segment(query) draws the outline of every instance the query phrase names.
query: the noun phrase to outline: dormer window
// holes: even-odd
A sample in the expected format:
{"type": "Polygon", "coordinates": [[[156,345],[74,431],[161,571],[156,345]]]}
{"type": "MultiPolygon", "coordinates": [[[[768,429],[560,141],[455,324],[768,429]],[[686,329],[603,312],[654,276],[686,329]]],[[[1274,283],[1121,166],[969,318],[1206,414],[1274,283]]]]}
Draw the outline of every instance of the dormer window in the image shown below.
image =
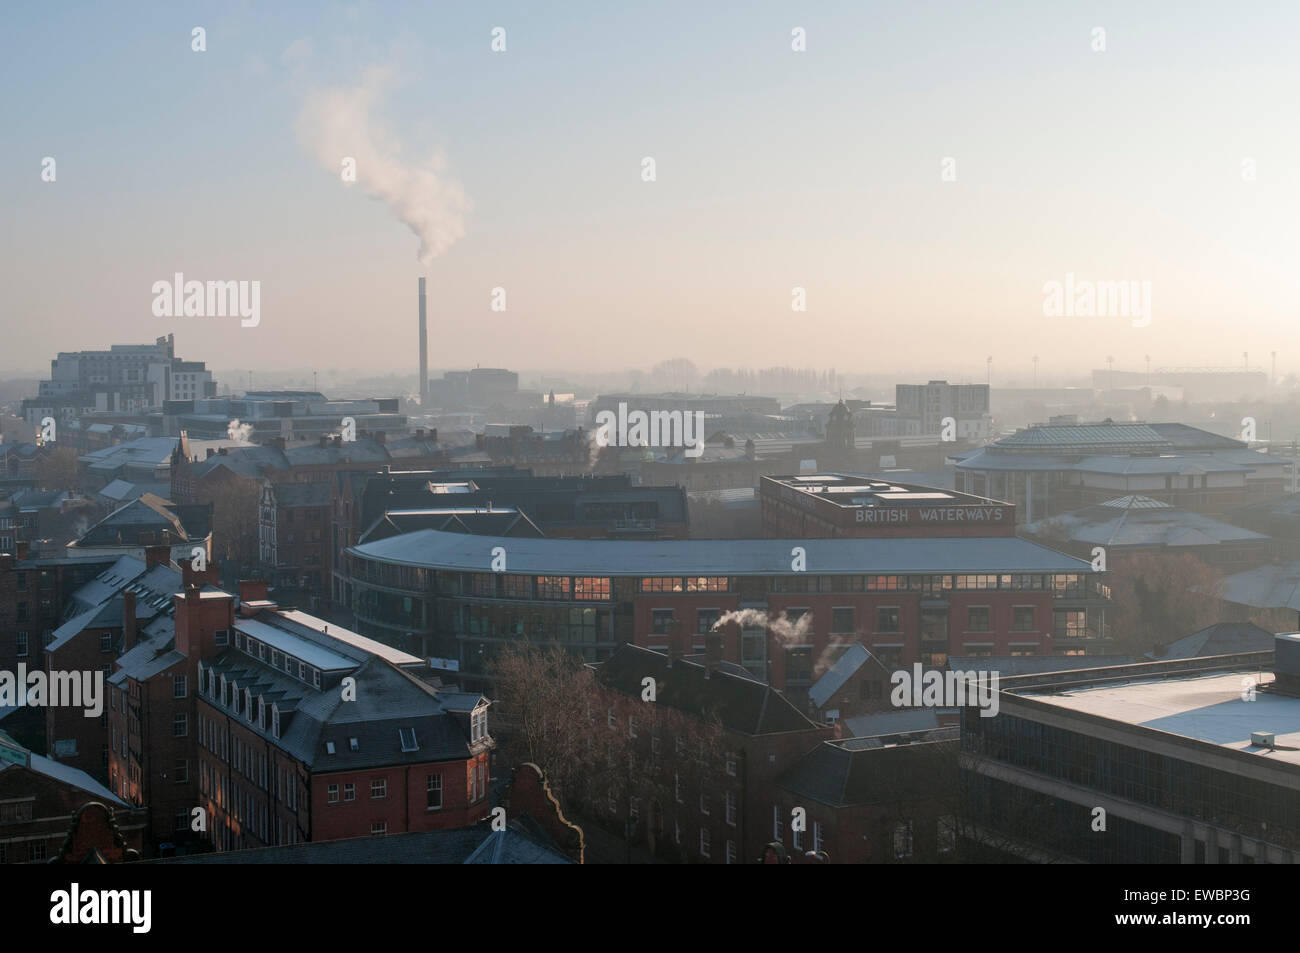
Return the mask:
{"type": "Polygon", "coordinates": [[[266,726],[266,706],[263,698],[259,695],[258,702],[258,716],[257,720],[259,728],[265,730],[266,726]]]}
{"type": "Polygon", "coordinates": [[[272,708],[272,728],[271,726],[272,735],[276,738],[280,738],[280,714],[278,709],[279,708],[273,705],[272,708]]]}
{"type": "Polygon", "coordinates": [[[488,738],[487,723],[487,708],[484,706],[473,711],[471,715],[471,742],[477,742],[488,738]]]}
{"type": "Polygon", "coordinates": [[[321,674],[320,670],[313,668],[311,671],[313,686],[319,689],[321,686],[321,674]]]}
{"type": "Polygon", "coordinates": [[[253,720],[253,709],[251,691],[249,688],[244,688],[243,699],[245,710],[245,714],[250,722],[253,720]]]}

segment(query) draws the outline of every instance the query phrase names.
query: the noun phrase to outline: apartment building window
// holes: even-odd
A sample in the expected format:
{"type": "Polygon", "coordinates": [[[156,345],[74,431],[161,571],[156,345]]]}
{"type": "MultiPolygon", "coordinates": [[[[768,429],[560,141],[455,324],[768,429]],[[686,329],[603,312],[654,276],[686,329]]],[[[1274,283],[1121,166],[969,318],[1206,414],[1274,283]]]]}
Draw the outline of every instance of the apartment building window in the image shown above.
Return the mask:
{"type": "Polygon", "coordinates": [[[387,797],[387,784],[386,779],[373,779],[370,783],[370,795],[371,799],[382,799],[387,797]]]}
{"type": "Polygon", "coordinates": [[[854,611],[852,607],[832,608],[832,634],[850,634],[854,632],[854,611]]]}
{"type": "Polygon", "coordinates": [[[1013,606],[1013,610],[1012,630],[1019,632],[1027,632],[1035,630],[1035,606],[1013,606]]]}
{"type": "Polygon", "coordinates": [[[699,810],[702,815],[710,815],[710,807],[707,792],[701,791],[699,798],[699,810]]]}
{"type": "Polygon", "coordinates": [[[371,829],[371,835],[385,835],[387,832],[387,825],[386,821],[378,821],[376,822],[372,822],[371,829]]]}
{"type": "Polygon", "coordinates": [[[658,635],[665,635],[669,634],[670,627],[675,619],[675,611],[672,609],[652,609],[652,633],[658,635]]]}
{"type": "Polygon", "coordinates": [[[805,646],[787,649],[786,654],[786,683],[805,684],[811,682],[811,649],[805,646]]]}
{"type": "Polygon", "coordinates": [[[24,632],[20,632],[17,636],[16,651],[17,657],[26,657],[28,654],[28,634],[24,632]]]}
{"type": "Polygon", "coordinates": [[[683,797],[682,799],[680,776],[676,771],[674,774],[674,792],[675,800],[679,803],[683,803],[683,797]]]}
{"type": "Polygon", "coordinates": [[[29,850],[29,860],[36,861],[43,861],[47,859],[47,846],[45,842],[39,841],[31,843],[29,850]]]}
{"type": "Polygon", "coordinates": [[[327,803],[332,804],[338,803],[339,799],[339,788],[337,784],[332,784],[327,786],[327,803]]]}
{"type": "Polygon", "coordinates": [[[350,802],[355,801],[356,797],[355,788],[355,784],[351,783],[344,783],[344,802],[350,802]]]}
{"type": "Polygon", "coordinates": [[[186,675],[173,675],[173,698],[186,698],[188,689],[186,675]]]}
{"type": "Polygon", "coordinates": [[[813,850],[817,852],[822,851],[824,842],[823,829],[820,822],[814,821],[813,828],[813,850]]]}
{"type": "Polygon", "coordinates": [[[179,831],[188,830],[190,825],[190,819],[188,811],[184,810],[178,810],[174,819],[174,830],[179,831]]]}
{"type": "Polygon", "coordinates": [[[710,833],[708,829],[702,827],[700,830],[700,855],[706,858],[710,857],[710,833]]]}
{"type": "Polygon", "coordinates": [[[188,783],[189,779],[188,770],[188,760],[181,759],[175,762],[173,782],[177,784],[188,783]]]}
{"type": "Polygon", "coordinates": [[[913,853],[913,830],[911,821],[906,821],[895,825],[893,832],[893,847],[895,859],[900,859],[911,857],[913,853]]]}
{"type": "Polygon", "coordinates": [[[607,709],[607,724],[608,728],[612,729],[616,728],[616,718],[614,709],[612,707],[607,709]]]}
{"type": "Polygon", "coordinates": [[[702,634],[706,634],[712,631],[714,626],[721,616],[721,610],[715,608],[697,609],[697,633],[702,634]]]}
{"type": "Polygon", "coordinates": [[[735,842],[732,840],[726,840],[726,864],[735,864],[737,861],[737,852],[735,842]]]}
{"type": "Polygon", "coordinates": [[[737,763],[735,753],[728,753],[725,762],[725,773],[729,776],[735,777],[737,770],[737,763]]]}
{"type": "Polygon", "coordinates": [[[986,606],[973,606],[968,609],[968,621],[967,630],[974,632],[985,632],[990,631],[990,607],[986,606]]]}
{"type": "Polygon", "coordinates": [[[803,847],[803,831],[798,829],[793,829],[792,831],[793,845],[794,849],[802,851],[803,847]]]}
{"type": "Polygon", "coordinates": [[[779,805],[773,805],[773,839],[778,842],[782,841],[783,835],[783,825],[781,811],[779,805]]]}
{"type": "Polygon", "coordinates": [[[734,792],[728,790],[724,795],[725,815],[725,820],[728,825],[736,826],[736,798],[734,792]]]}
{"type": "Polygon", "coordinates": [[[895,606],[883,606],[877,608],[877,632],[892,633],[901,631],[900,626],[900,608],[895,606]]]}
{"type": "Polygon", "coordinates": [[[432,810],[437,810],[442,808],[442,775],[439,773],[435,774],[431,774],[427,776],[427,809],[432,810]]]}
{"type": "Polygon", "coordinates": [[[185,713],[179,713],[174,716],[173,727],[173,737],[186,737],[188,734],[188,715],[185,713]]]}
{"type": "Polygon", "coordinates": [[[108,632],[100,634],[99,641],[99,648],[102,653],[107,653],[113,651],[112,638],[112,634],[108,632]]]}
{"type": "Polygon", "coordinates": [[[229,646],[229,629],[223,629],[215,631],[215,645],[220,647],[229,646]]]}
{"type": "Polygon", "coordinates": [[[471,741],[476,742],[488,738],[487,721],[487,707],[482,707],[474,711],[471,716],[471,741]]]}

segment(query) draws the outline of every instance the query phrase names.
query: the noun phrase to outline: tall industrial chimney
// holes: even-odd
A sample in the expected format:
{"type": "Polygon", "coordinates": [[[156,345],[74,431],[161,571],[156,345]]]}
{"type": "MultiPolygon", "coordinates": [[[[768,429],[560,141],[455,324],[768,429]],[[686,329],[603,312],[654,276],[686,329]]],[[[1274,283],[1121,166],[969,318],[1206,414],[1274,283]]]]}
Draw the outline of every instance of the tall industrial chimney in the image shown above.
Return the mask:
{"type": "Polygon", "coordinates": [[[419,388],[421,408],[425,408],[428,403],[427,329],[425,277],[419,277],[419,388]]]}

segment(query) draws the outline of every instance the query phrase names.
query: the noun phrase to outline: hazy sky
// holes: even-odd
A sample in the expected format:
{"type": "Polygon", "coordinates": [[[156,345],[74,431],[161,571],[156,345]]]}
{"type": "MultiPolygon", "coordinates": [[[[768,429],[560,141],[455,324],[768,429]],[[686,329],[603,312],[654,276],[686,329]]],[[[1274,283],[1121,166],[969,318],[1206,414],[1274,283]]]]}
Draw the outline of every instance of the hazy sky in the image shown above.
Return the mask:
{"type": "Polygon", "coordinates": [[[0,26],[0,280],[0,370],[45,369],[57,350],[146,341],[172,330],[181,355],[217,367],[415,370],[417,276],[428,275],[432,366],[643,366],[682,355],[702,366],[791,364],[853,371],[926,370],[930,375],[983,380],[985,355],[995,356],[994,379],[1026,376],[1035,353],[1045,374],[1094,366],[1139,367],[1148,352],[1156,365],[1264,364],[1276,348],[1280,371],[1300,367],[1300,122],[1300,6],[1294,3],[772,2],[603,3],[204,3],[7,5],[0,26]],[[154,317],[152,285],[178,272],[190,279],[261,281],[261,324],[244,329],[234,317],[154,317]],[[1150,281],[1150,325],[1119,317],[1044,317],[1044,283],[1081,279],[1150,281]],[[332,151],[356,156],[386,201],[342,180],[332,151]],[[418,238],[396,213],[423,218],[445,251],[423,268],[418,238]],[[807,313],[791,312],[792,287],[807,288],[807,313]],[[492,288],[505,287],[508,311],[490,311],[492,288]],[[41,181],[43,157],[56,158],[57,181],[41,181]],[[192,28],[206,29],[206,52],[191,50],[192,28]],[[807,52],[791,51],[793,28],[806,30],[807,52]],[[506,52],[490,50],[496,26],[506,29],[506,52]],[[941,180],[943,158],[955,158],[956,181],[941,180]],[[657,181],[642,181],[645,156],[655,158],[657,181]]]}

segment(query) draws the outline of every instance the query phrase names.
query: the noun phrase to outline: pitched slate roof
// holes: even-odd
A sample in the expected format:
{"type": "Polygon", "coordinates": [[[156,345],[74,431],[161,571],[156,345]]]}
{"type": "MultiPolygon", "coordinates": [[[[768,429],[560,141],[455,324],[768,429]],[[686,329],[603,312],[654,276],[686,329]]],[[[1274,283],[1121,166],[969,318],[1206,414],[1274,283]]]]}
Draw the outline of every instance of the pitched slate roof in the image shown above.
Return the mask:
{"type": "Polygon", "coordinates": [[[823,707],[849,680],[852,676],[873,659],[872,654],[860,643],[854,642],[836,661],[810,688],[808,692],[809,698],[817,708],[823,707]]]}
{"type": "Polygon", "coordinates": [[[955,779],[957,740],[941,729],[931,741],[924,733],[912,743],[893,746],[857,744],[865,738],[822,742],[782,776],[777,783],[792,793],[830,806],[847,807],[869,804],[907,801],[932,797],[955,779]]]}
{"type": "Polygon", "coordinates": [[[1148,653],[1148,659],[1165,660],[1274,650],[1276,635],[1250,622],[1221,622],[1209,626],[1197,632],[1168,644],[1163,654],[1148,653]]]}
{"type": "Polygon", "coordinates": [[[805,730],[818,727],[783,696],[767,684],[721,671],[705,679],[706,666],[681,658],[669,666],[667,655],[625,642],[618,646],[607,660],[595,666],[596,678],[602,686],[626,695],[640,698],[643,678],[654,677],[657,683],[656,704],[699,716],[715,713],[726,729],[749,735],[805,730]]]}

